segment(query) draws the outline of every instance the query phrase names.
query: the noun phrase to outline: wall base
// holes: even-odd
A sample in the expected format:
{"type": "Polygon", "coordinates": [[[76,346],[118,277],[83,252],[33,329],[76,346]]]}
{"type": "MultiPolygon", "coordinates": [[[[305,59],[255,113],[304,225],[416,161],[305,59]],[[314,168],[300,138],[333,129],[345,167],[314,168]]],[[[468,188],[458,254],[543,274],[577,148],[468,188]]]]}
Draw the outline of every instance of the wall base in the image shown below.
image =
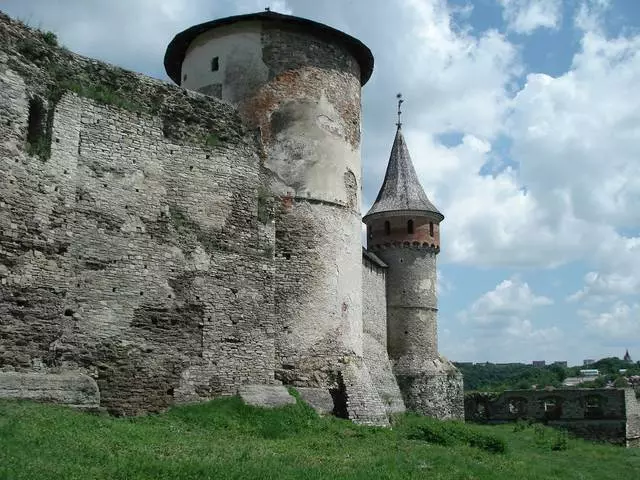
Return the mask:
{"type": "Polygon", "coordinates": [[[425,362],[422,368],[409,370],[395,367],[394,372],[400,388],[407,410],[423,415],[440,419],[447,419],[464,420],[464,404],[463,381],[461,373],[444,357],[440,356],[439,358],[425,362]]]}

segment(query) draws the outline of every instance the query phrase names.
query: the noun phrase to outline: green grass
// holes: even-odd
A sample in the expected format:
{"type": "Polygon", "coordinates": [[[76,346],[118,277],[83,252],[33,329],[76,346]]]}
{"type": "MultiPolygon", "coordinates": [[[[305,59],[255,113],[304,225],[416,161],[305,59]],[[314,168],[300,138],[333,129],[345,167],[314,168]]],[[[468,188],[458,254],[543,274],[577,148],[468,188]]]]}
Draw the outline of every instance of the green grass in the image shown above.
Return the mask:
{"type": "Polygon", "coordinates": [[[164,414],[133,418],[120,418],[82,413],[67,408],[23,402],[0,401],[0,479],[82,479],[279,479],[405,479],[418,478],[441,479],[607,479],[636,478],[640,467],[640,451],[564,438],[564,448],[557,449],[559,431],[524,425],[480,426],[438,421],[406,415],[398,417],[392,429],[360,427],[336,418],[318,418],[312,410],[302,404],[274,410],[250,408],[236,398],[226,398],[200,405],[174,408],[164,414]]]}

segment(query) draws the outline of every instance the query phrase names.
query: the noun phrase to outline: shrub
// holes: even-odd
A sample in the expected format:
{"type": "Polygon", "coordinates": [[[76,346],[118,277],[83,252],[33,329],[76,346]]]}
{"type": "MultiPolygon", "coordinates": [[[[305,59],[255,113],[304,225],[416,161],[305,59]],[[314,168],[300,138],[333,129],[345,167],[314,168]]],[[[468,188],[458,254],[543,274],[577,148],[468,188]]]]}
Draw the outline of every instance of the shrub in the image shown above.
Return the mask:
{"type": "Polygon", "coordinates": [[[42,37],[45,42],[49,45],[54,47],[58,46],[58,42],[56,34],[50,31],[46,31],[48,32],[42,32],[42,37]]]}
{"type": "Polygon", "coordinates": [[[568,449],[568,433],[564,430],[559,430],[556,434],[551,444],[551,450],[556,451],[562,451],[568,449]]]}
{"type": "Polygon", "coordinates": [[[507,444],[505,440],[497,435],[486,433],[478,429],[456,421],[439,421],[434,419],[424,418],[418,419],[414,416],[409,422],[407,430],[407,438],[414,440],[421,440],[426,442],[445,446],[466,445],[492,453],[505,453],[507,450],[507,444]]]}

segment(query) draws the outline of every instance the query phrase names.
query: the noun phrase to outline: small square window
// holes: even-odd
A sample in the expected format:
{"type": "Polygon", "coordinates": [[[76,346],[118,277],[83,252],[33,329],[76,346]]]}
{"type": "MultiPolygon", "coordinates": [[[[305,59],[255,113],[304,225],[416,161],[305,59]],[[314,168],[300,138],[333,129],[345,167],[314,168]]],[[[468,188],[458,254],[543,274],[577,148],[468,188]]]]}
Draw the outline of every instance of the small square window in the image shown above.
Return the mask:
{"type": "Polygon", "coordinates": [[[214,72],[219,70],[219,57],[214,57],[211,62],[211,71],[214,72]]]}

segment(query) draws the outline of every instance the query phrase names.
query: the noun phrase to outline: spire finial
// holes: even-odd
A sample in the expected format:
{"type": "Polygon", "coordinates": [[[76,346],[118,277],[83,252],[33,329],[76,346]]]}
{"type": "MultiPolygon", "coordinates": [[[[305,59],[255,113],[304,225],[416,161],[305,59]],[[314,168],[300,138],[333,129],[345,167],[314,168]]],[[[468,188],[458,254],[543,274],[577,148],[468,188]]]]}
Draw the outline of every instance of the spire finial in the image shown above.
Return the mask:
{"type": "Polygon", "coordinates": [[[265,10],[266,12],[270,12],[270,10],[271,12],[270,7],[266,7],[265,10]]]}
{"type": "Polygon", "coordinates": [[[402,110],[401,112],[401,106],[404,101],[404,100],[401,93],[398,93],[396,96],[398,100],[398,109],[397,113],[398,117],[397,127],[399,128],[402,126],[401,119],[402,110]]]}

